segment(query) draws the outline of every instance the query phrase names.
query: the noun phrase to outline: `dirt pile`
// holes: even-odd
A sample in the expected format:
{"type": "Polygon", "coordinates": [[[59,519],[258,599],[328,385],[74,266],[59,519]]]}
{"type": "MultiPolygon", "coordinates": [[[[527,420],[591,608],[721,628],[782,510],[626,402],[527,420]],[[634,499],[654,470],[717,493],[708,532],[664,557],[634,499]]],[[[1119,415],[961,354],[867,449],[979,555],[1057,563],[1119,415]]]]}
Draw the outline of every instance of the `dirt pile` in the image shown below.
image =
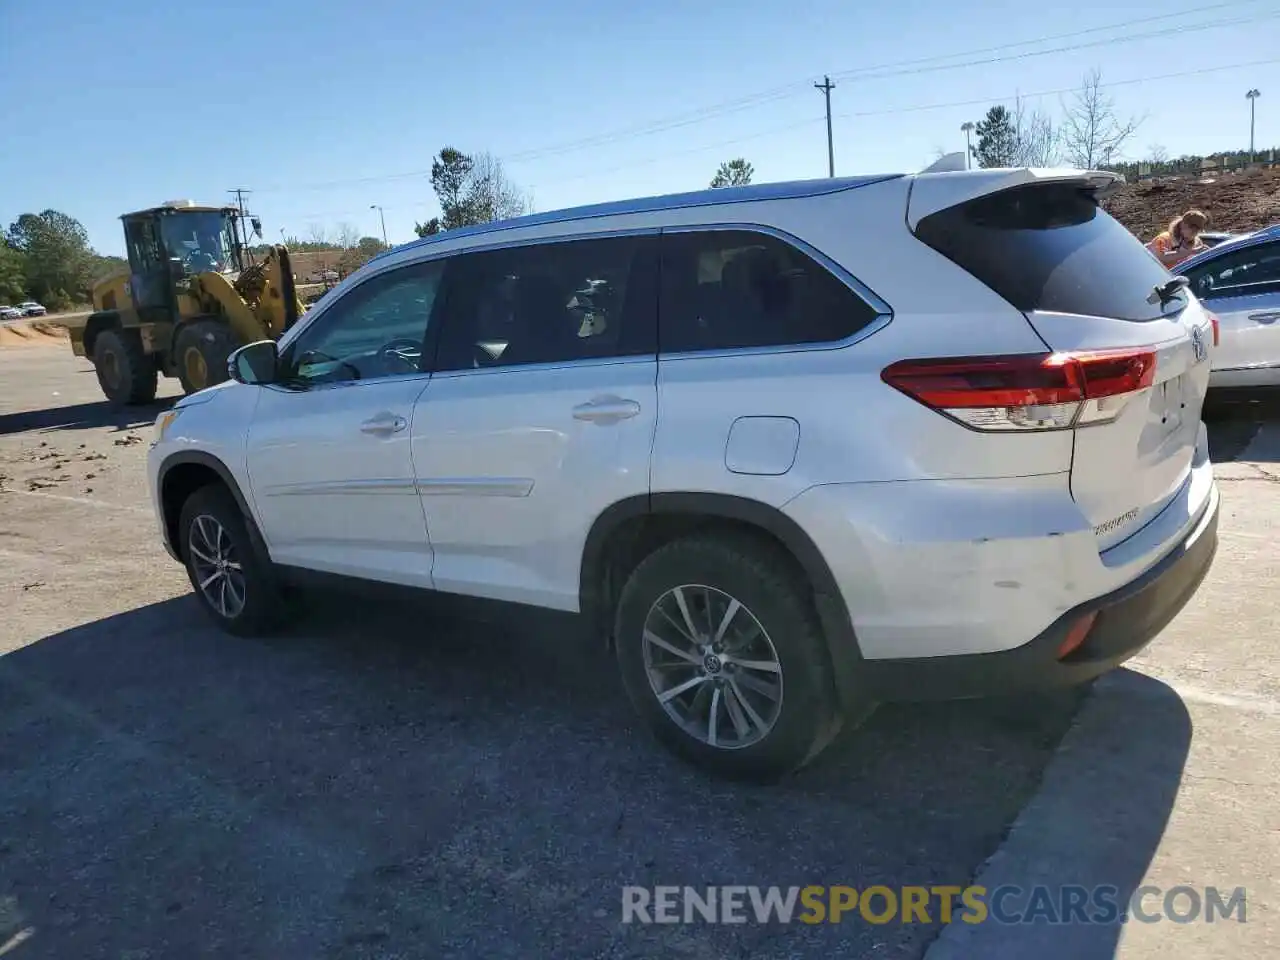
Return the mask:
{"type": "Polygon", "coordinates": [[[0,347],[23,346],[41,346],[64,345],[68,336],[67,328],[56,323],[41,321],[14,321],[0,325],[0,347]]]}
{"type": "Polygon", "coordinates": [[[1211,217],[1208,229],[1214,231],[1245,232],[1280,222],[1280,167],[1198,180],[1190,178],[1166,179],[1127,185],[1103,203],[1106,209],[1145,243],[1166,227],[1171,220],[1191,208],[1201,209],[1211,217]]]}

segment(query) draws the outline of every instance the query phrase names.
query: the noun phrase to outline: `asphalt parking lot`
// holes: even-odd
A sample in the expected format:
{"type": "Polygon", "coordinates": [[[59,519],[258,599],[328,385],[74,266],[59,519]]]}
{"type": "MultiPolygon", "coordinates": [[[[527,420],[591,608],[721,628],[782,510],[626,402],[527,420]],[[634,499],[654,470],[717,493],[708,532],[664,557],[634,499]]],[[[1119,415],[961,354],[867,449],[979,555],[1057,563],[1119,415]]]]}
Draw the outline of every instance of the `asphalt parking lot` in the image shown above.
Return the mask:
{"type": "MultiPolygon", "coordinates": [[[[319,957],[915,957],[972,955],[942,924],[738,925],[622,925],[621,886],[736,884],[964,885],[987,870],[1045,871],[1106,847],[1097,875],[1130,891],[1162,867],[1170,841],[1194,834],[1199,816],[1185,811],[1199,738],[1233,729],[1235,761],[1274,764],[1280,682],[1273,644],[1280,600],[1258,596],[1258,577],[1276,582],[1280,423],[1274,404],[1238,400],[1212,412],[1213,459],[1227,465],[1220,556],[1201,594],[1109,692],[882,709],[797,779],[771,789],[716,783],[672,759],[636,727],[605,655],[568,622],[493,615],[482,618],[449,605],[311,597],[307,616],[270,642],[232,639],[205,625],[181,569],[161,549],[147,499],[143,462],[157,406],[126,415],[106,411],[89,365],[57,346],[0,350],[0,956],[21,958],[319,957]],[[1078,791],[1090,812],[1042,811],[1078,791]],[[1105,745],[1105,757],[1065,751],[1064,739],[1105,745]]],[[[1187,882],[1248,885],[1264,912],[1276,902],[1277,822],[1273,766],[1251,783],[1234,771],[1198,774],[1224,808],[1261,831],[1237,854],[1219,837],[1203,868],[1192,845],[1175,856],[1187,882]]],[[[1186,930],[1205,950],[1180,956],[1261,956],[1250,930],[1186,930]]],[[[1149,955],[1118,927],[1094,930],[1066,956],[1149,955]]]]}

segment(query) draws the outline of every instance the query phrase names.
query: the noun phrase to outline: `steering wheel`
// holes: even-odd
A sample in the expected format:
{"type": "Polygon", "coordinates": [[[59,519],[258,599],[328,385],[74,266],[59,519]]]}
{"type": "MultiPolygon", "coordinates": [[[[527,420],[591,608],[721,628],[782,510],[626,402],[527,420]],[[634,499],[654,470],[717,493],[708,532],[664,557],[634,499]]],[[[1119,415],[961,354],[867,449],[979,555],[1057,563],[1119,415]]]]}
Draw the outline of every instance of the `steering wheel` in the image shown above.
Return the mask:
{"type": "Polygon", "coordinates": [[[408,337],[400,337],[392,340],[382,346],[378,352],[379,359],[388,363],[398,362],[408,367],[415,372],[419,371],[422,352],[422,342],[408,337]]]}

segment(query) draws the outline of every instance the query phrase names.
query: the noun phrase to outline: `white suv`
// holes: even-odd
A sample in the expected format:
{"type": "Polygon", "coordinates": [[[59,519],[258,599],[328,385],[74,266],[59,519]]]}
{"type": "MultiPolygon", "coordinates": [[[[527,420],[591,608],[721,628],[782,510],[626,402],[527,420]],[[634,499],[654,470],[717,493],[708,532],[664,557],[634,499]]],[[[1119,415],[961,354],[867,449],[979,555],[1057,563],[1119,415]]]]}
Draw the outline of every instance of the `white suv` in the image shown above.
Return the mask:
{"type": "Polygon", "coordinates": [[[629,696],[668,746],[723,773],[772,778],[812,760],[837,732],[883,700],[972,696],[1085,681],[1127,659],[1163,628],[1199,587],[1217,547],[1218,496],[1200,417],[1217,327],[1192,294],[1096,203],[1113,175],[1078,171],[987,170],[852,178],[722,189],[556,212],[447,232],[382,254],[345,281],[280,340],[245,346],[231,358],[232,381],[185,398],[158,419],[149,480],[167,550],[186,565],[201,605],[228,631],[247,634],[279,621],[282,586],[312,572],[580,612],[612,644],[629,696]]]}

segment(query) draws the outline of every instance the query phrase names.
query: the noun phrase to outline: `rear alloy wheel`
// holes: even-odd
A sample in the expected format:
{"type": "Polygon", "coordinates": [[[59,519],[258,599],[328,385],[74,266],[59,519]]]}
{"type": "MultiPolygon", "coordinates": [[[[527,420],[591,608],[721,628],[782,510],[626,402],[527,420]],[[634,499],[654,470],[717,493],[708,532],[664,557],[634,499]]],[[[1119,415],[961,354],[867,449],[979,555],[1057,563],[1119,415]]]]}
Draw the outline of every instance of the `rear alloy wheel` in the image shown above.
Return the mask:
{"type": "Polygon", "coordinates": [[[179,522],[180,548],[193,589],[202,608],[223,629],[236,635],[251,635],[266,632],[276,625],[283,611],[283,600],[271,564],[258,540],[251,535],[249,526],[235,500],[225,488],[211,485],[198,489],[184,504],[179,522]]]}
{"type": "Polygon", "coordinates": [[[181,327],[175,339],[174,354],[178,376],[185,393],[190,394],[225,381],[227,377],[227,361],[237,346],[232,332],[225,322],[215,319],[196,320],[181,327]]]}
{"type": "Polygon", "coordinates": [[[628,695],[657,738],[680,756],[724,776],[770,782],[801,767],[818,755],[839,728],[834,685],[821,631],[807,587],[783,553],[752,537],[728,533],[693,536],[664,545],[636,566],[623,589],[615,620],[616,653],[628,695]]]}
{"type": "Polygon", "coordinates": [[[772,731],[783,706],[784,688],[780,658],[768,634],[748,607],[721,590],[696,583],[672,587],[654,602],[645,621],[643,638],[645,666],[650,688],[670,719],[690,736],[713,748],[738,749],[763,740],[772,731]]]}

